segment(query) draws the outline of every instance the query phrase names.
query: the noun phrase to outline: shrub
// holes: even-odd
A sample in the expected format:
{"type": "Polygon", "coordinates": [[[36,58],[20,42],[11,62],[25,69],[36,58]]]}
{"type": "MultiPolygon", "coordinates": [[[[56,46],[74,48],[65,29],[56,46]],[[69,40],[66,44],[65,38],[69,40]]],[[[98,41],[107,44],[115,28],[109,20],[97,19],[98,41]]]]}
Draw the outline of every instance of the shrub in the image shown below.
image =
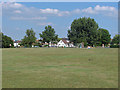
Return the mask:
{"type": "Polygon", "coordinates": [[[48,45],[44,45],[44,47],[48,47],[48,45]]]}
{"type": "Polygon", "coordinates": [[[112,45],[114,44],[110,45],[110,48],[119,48],[119,45],[112,45]]]}

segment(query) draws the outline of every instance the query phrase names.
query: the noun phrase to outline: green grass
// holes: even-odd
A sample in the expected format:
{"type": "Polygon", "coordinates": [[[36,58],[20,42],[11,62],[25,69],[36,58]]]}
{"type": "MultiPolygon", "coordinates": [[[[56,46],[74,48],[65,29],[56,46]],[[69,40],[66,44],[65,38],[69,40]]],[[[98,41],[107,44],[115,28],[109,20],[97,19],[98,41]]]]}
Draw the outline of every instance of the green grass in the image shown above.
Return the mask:
{"type": "Polygon", "coordinates": [[[2,63],[3,67],[2,86],[4,88],[117,88],[118,86],[118,49],[89,49],[69,48],[27,48],[23,49],[23,48],[14,49],[10,48],[12,49],[3,49],[2,56],[3,60],[2,63]]]}

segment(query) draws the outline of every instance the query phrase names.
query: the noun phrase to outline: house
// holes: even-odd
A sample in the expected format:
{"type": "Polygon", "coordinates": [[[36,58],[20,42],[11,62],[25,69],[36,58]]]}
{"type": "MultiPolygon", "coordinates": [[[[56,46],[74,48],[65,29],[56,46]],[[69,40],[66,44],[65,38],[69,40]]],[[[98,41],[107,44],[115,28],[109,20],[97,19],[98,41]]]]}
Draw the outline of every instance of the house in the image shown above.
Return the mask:
{"type": "Polygon", "coordinates": [[[20,47],[20,45],[18,45],[22,42],[19,40],[13,40],[14,44],[14,47],[20,47]]]}
{"type": "Polygon", "coordinates": [[[57,47],[57,43],[55,42],[50,42],[49,45],[49,47],[57,47]]]}
{"type": "Polygon", "coordinates": [[[62,38],[62,40],[61,40],[57,43],[57,47],[76,47],[72,44],[74,43],[72,43],[66,38],[62,38]]]}
{"type": "Polygon", "coordinates": [[[38,46],[42,43],[41,42],[40,40],[36,40],[33,44],[32,42],[32,47],[40,47],[38,46]]]}
{"type": "Polygon", "coordinates": [[[39,42],[42,46],[42,47],[50,45],[48,46],[51,47],[57,47],[57,41],[53,41],[48,43],[46,42],[42,42],[44,41],[40,39],[39,42]]]}

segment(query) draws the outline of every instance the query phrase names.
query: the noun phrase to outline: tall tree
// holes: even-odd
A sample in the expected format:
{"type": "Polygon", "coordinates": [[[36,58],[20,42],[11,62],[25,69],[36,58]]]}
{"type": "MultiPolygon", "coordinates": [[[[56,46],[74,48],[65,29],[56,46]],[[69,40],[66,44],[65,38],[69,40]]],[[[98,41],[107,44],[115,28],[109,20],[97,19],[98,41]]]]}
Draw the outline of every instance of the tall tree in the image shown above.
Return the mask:
{"type": "Polygon", "coordinates": [[[76,19],[72,22],[71,27],[70,31],[69,29],[68,32],[68,37],[71,42],[74,42],[75,45],[79,44],[77,43],[82,43],[83,42],[87,44],[87,45],[91,45],[91,46],[95,44],[97,40],[97,33],[98,25],[95,21],[94,19],[84,17],[82,18],[76,19]]]}
{"type": "Polygon", "coordinates": [[[109,31],[105,29],[101,28],[98,30],[99,37],[99,41],[100,41],[102,45],[103,43],[106,47],[110,42],[111,38],[110,39],[111,35],[110,36],[109,31]]]}
{"type": "Polygon", "coordinates": [[[13,40],[11,39],[12,38],[5,35],[2,33],[0,33],[0,37],[2,37],[1,42],[2,40],[2,48],[8,48],[13,47],[13,40]]]}
{"type": "Polygon", "coordinates": [[[120,44],[120,35],[118,34],[114,36],[112,40],[111,44],[118,44],[116,45],[120,44]]]}
{"type": "Polygon", "coordinates": [[[27,47],[32,47],[32,44],[35,43],[36,40],[35,33],[32,28],[30,30],[29,28],[26,32],[26,36],[24,36],[24,40],[23,38],[21,44],[27,47]]]}
{"type": "Polygon", "coordinates": [[[47,42],[48,44],[48,48],[49,46],[49,42],[52,42],[57,40],[58,39],[58,35],[55,34],[55,32],[54,28],[51,28],[53,27],[49,25],[47,26],[46,26],[44,31],[38,35],[40,35],[40,36],[43,40],[43,42],[47,42]]]}

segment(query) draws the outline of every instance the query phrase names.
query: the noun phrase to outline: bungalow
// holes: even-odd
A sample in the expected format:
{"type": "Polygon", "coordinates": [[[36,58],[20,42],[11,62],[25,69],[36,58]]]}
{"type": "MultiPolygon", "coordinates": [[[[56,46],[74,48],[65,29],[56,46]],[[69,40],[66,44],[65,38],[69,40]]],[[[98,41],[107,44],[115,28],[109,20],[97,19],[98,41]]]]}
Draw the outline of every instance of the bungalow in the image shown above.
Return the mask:
{"type": "Polygon", "coordinates": [[[61,40],[57,43],[57,47],[75,47],[72,42],[71,44],[70,41],[66,38],[62,38],[62,40],[61,40]]]}

